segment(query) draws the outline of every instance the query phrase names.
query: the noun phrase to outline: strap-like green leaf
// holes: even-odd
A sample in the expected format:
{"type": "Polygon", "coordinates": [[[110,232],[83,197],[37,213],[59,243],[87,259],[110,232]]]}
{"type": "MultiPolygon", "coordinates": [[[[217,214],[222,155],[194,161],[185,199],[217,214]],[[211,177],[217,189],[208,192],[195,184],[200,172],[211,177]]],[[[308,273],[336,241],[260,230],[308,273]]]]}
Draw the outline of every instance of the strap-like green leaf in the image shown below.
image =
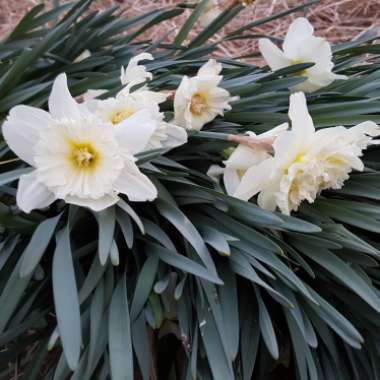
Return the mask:
{"type": "Polygon", "coordinates": [[[81,342],[81,325],[80,312],[77,288],[72,258],[69,230],[68,226],[57,234],[57,244],[53,260],[52,274],[54,301],[60,335],[65,356],[69,367],[74,371],[77,367],[79,362],[81,342]]]}
{"type": "Polygon", "coordinates": [[[133,365],[133,356],[131,336],[131,331],[127,293],[125,276],[120,279],[112,297],[109,312],[109,324],[108,328],[109,336],[109,344],[110,364],[111,374],[113,380],[125,380],[134,378],[133,365]]]}

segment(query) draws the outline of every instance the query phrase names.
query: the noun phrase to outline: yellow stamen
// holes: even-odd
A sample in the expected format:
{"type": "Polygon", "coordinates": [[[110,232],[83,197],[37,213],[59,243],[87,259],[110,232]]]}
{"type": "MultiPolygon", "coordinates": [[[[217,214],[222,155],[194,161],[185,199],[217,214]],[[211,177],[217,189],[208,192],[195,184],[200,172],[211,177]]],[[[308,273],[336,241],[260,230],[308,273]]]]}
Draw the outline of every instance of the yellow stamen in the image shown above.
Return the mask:
{"type": "MultiPolygon", "coordinates": [[[[307,76],[307,69],[303,69],[305,70],[302,70],[293,74],[293,75],[302,76],[307,76]]],[[[299,59],[295,59],[291,61],[291,64],[294,65],[302,64],[307,63],[299,59]]]]}
{"type": "Polygon", "coordinates": [[[237,172],[238,175],[240,179],[245,175],[246,171],[247,170],[242,169],[238,169],[237,172]]]}
{"type": "Polygon", "coordinates": [[[305,161],[305,155],[302,153],[298,153],[295,157],[293,161],[288,165],[284,168],[284,173],[286,176],[289,172],[289,168],[294,164],[301,163],[305,161]]]}
{"type": "Polygon", "coordinates": [[[209,107],[207,98],[204,94],[200,93],[195,93],[192,97],[191,99],[190,110],[193,115],[198,116],[202,115],[203,113],[207,111],[209,107]]]}
{"type": "Polygon", "coordinates": [[[99,160],[99,155],[91,143],[79,143],[71,142],[72,147],[71,148],[69,156],[69,160],[76,169],[81,170],[93,170],[96,166],[99,160]]]}
{"type": "Polygon", "coordinates": [[[343,161],[340,157],[336,156],[332,156],[326,159],[327,163],[334,165],[343,165],[345,164],[344,159],[343,161]]]}
{"type": "Polygon", "coordinates": [[[114,112],[111,116],[110,120],[113,125],[115,125],[119,123],[133,115],[135,112],[133,109],[129,108],[124,108],[126,109],[119,110],[114,112]]]}

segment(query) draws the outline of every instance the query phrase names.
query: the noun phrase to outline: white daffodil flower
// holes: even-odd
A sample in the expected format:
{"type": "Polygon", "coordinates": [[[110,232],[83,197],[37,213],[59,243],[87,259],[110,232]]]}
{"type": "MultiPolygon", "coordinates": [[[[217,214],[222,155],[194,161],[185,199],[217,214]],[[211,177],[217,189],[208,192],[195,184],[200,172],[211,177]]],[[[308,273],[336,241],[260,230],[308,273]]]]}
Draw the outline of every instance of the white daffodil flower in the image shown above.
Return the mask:
{"type": "Polygon", "coordinates": [[[127,85],[128,90],[129,89],[134,86],[145,82],[147,79],[151,80],[153,76],[152,73],[148,72],[145,66],[139,64],[140,61],[147,60],[154,60],[153,56],[149,53],[142,53],[130,59],[129,63],[126,69],[122,66],[121,69],[121,74],[120,78],[123,85],[127,85]]]}
{"type": "Polygon", "coordinates": [[[363,171],[364,167],[361,157],[363,151],[371,144],[378,144],[372,138],[380,135],[380,128],[374,123],[370,121],[365,122],[351,128],[339,127],[328,128],[315,131],[314,125],[307,108],[305,95],[301,93],[291,94],[290,101],[289,116],[292,122],[292,129],[279,134],[273,145],[274,155],[249,168],[242,177],[233,195],[238,198],[248,200],[259,193],[258,204],[263,208],[271,210],[279,208],[281,212],[288,215],[293,211],[297,210],[302,201],[306,200],[311,203],[322,190],[329,188],[339,189],[349,177],[349,173],[353,170],[363,171]]]}
{"type": "Polygon", "coordinates": [[[187,129],[200,130],[204,125],[213,120],[216,116],[224,114],[224,110],[231,110],[230,102],[237,99],[230,96],[229,92],[219,86],[223,77],[219,75],[222,69],[222,65],[211,59],[200,68],[196,76],[191,78],[184,76],[176,92],[174,100],[175,124],[183,127],[187,129]]]}
{"type": "MultiPolygon", "coordinates": [[[[242,178],[248,169],[271,157],[270,153],[265,149],[256,149],[240,143],[227,160],[223,162],[225,166],[223,173],[223,180],[226,190],[229,195],[233,195],[236,191],[240,183],[242,178]]],[[[288,129],[288,124],[285,123],[269,131],[259,135],[257,135],[253,132],[247,132],[248,136],[253,138],[258,141],[264,141],[269,138],[277,138],[279,134],[288,129]]]]}
{"type": "Polygon", "coordinates": [[[66,74],[61,74],[55,79],[49,99],[49,112],[32,107],[22,105],[12,108],[2,128],[4,138],[11,149],[23,160],[35,168],[32,173],[20,176],[16,200],[20,209],[28,213],[34,209],[45,208],[57,199],[62,199],[69,203],[87,207],[95,211],[100,211],[116,203],[119,199],[118,193],[126,194],[131,201],[153,201],[157,196],[157,190],[148,177],[141,173],[135,162],[134,154],[144,150],[157,125],[148,113],[138,112],[132,117],[116,126],[101,120],[76,103],[68,91],[66,74]]]}
{"type": "Polygon", "coordinates": [[[220,4],[219,0],[209,0],[206,6],[199,19],[200,22],[202,26],[206,27],[207,26],[219,16],[222,12],[223,11],[220,5],[220,4]]]}
{"type": "Polygon", "coordinates": [[[283,44],[283,51],[278,48],[273,42],[266,38],[259,40],[259,49],[265,60],[272,70],[276,70],[296,64],[307,63],[314,63],[314,66],[304,70],[298,74],[301,76],[308,77],[306,81],[293,87],[292,90],[296,91],[311,92],[315,91],[330,84],[337,79],[348,79],[343,75],[337,75],[332,72],[334,65],[332,61],[332,52],[329,42],[323,38],[313,36],[314,28],[306,18],[300,17],[293,21],[289,28],[283,44]]]}
{"type": "Polygon", "coordinates": [[[182,145],[187,142],[187,134],[184,129],[173,124],[164,122],[164,114],[160,112],[160,104],[166,100],[167,95],[149,90],[147,86],[143,86],[135,91],[131,92],[131,88],[136,85],[144,83],[147,79],[152,79],[152,74],[146,71],[145,67],[137,64],[139,61],[154,58],[149,54],[143,53],[131,59],[127,69],[122,69],[121,82],[126,85],[116,96],[105,99],[96,99],[96,97],[101,95],[107,91],[103,90],[89,90],[84,96],[83,108],[84,107],[103,121],[118,126],[122,124],[125,125],[125,121],[138,112],[144,112],[150,115],[151,119],[155,120],[156,124],[155,132],[151,136],[145,150],[160,148],[173,148],[182,145]]]}

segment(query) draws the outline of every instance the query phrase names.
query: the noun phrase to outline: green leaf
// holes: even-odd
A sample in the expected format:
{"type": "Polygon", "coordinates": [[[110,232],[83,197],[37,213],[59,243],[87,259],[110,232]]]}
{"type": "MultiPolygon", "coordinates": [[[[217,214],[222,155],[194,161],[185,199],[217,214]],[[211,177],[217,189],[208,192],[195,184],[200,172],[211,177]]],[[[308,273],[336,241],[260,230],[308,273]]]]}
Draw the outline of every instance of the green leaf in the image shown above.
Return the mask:
{"type": "Polygon", "coordinates": [[[346,263],[328,250],[317,246],[313,246],[306,242],[295,241],[294,244],[301,252],[320,265],[338,279],[346,286],[358,295],[377,311],[380,312],[380,298],[376,291],[354,270],[346,263]]]}
{"type": "Polygon", "coordinates": [[[149,380],[150,376],[150,373],[152,357],[149,339],[147,329],[145,318],[142,312],[137,319],[133,322],[132,335],[133,345],[139,365],[143,378],[143,380],[149,380]]]}
{"type": "Polygon", "coordinates": [[[182,43],[187,37],[194,25],[204,12],[205,12],[206,8],[209,4],[209,0],[201,0],[197,5],[191,14],[190,17],[188,17],[186,21],[182,26],[174,40],[174,44],[177,45],[181,45],[182,43]]]}
{"type": "Polygon", "coordinates": [[[20,177],[21,175],[26,174],[32,171],[32,168],[20,168],[22,169],[17,169],[12,171],[0,174],[0,186],[10,183],[14,181],[20,177]]]}
{"type": "Polygon", "coordinates": [[[55,231],[57,225],[62,214],[60,214],[53,218],[47,219],[42,222],[36,229],[29,243],[24,252],[20,270],[20,276],[24,277],[30,274],[32,274],[38,264],[48,245],[55,231]]]}
{"type": "Polygon", "coordinates": [[[240,12],[245,7],[240,5],[227,9],[223,12],[214,20],[202,31],[193,39],[189,45],[190,49],[201,46],[211,37],[216,34],[216,32],[222,28],[240,12]]]}
{"type": "Polygon", "coordinates": [[[231,350],[230,352],[232,360],[235,360],[238,353],[239,343],[239,333],[240,329],[239,324],[238,299],[237,282],[236,277],[228,265],[223,265],[222,270],[220,271],[224,286],[221,286],[219,291],[220,295],[220,301],[221,311],[226,329],[225,331],[226,339],[231,350]]]}
{"type": "Polygon", "coordinates": [[[175,207],[169,203],[160,199],[157,203],[157,207],[161,214],[186,238],[193,247],[206,266],[212,273],[216,274],[216,269],[214,263],[206,246],[201,236],[194,226],[184,213],[179,210],[179,208],[175,207]]]}
{"type": "Polygon", "coordinates": [[[203,310],[199,304],[197,310],[199,326],[207,357],[214,379],[221,379],[232,380],[235,378],[232,370],[232,363],[226,356],[221,339],[216,326],[215,321],[209,309],[203,310]]]}
{"type": "Polygon", "coordinates": [[[130,206],[123,200],[119,200],[117,204],[117,205],[133,219],[139,228],[142,234],[145,234],[144,226],[140,218],[130,206]]]}
{"type": "Polygon", "coordinates": [[[155,244],[149,243],[147,246],[147,253],[151,255],[156,255],[163,261],[168,264],[172,266],[216,284],[223,284],[220,278],[215,274],[196,262],[191,260],[186,257],[155,244]]]}
{"type": "Polygon", "coordinates": [[[272,357],[276,360],[279,358],[279,350],[277,340],[269,313],[261,297],[260,292],[255,286],[255,293],[257,298],[259,309],[259,324],[261,333],[266,346],[272,357]]]}
{"type": "Polygon", "coordinates": [[[87,367],[86,371],[88,374],[95,365],[96,361],[96,350],[98,343],[99,336],[101,324],[103,316],[104,308],[104,286],[102,281],[97,287],[91,302],[90,311],[90,341],[89,345],[87,363],[87,367]]]}
{"type": "Polygon", "coordinates": [[[153,284],[157,274],[158,265],[159,261],[157,255],[148,257],[141,270],[138,277],[135,290],[132,302],[131,311],[131,317],[132,321],[136,319],[147,301],[152,290],[153,284]]]}
{"type": "Polygon", "coordinates": [[[70,244],[69,226],[57,233],[57,244],[53,259],[52,274],[54,301],[59,331],[65,356],[70,369],[75,370],[79,363],[81,340],[81,324],[79,302],[70,244]]]}
{"type": "Polygon", "coordinates": [[[14,268],[1,294],[0,299],[0,307],[1,311],[0,316],[0,332],[3,332],[7,324],[12,316],[26,289],[31,279],[31,274],[21,279],[19,275],[22,259],[23,261],[23,256],[21,256],[14,268]]]}
{"type": "Polygon", "coordinates": [[[119,281],[117,286],[113,294],[109,311],[109,327],[108,325],[109,339],[110,367],[113,380],[134,379],[133,361],[133,356],[131,336],[131,332],[126,283],[126,279],[124,275],[119,281]]]}
{"type": "Polygon", "coordinates": [[[99,228],[99,256],[101,264],[105,265],[110,254],[114,234],[115,224],[115,207],[110,207],[96,214],[98,222],[99,228]]]}
{"type": "MultiPolygon", "coordinates": [[[[259,347],[260,331],[256,307],[253,307],[254,303],[250,303],[247,305],[241,305],[245,308],[245,312],[241,311],[241,315],[242,319],[241,324],[240,350],[242,363],[243,380],[251,380],[254,368],[259,347]]],[[[248,293],[242,291],[241,294],[248,298],[248,293]]],[[[244,303],[244,298],[242,300],[244,303]]]]}
{"type": "Polygon", "coordinates": [[[7,72],[0,79],[0,92],[3,97],[10,89],[21,81],[29,66],[46,52],[60,39],[66,34],[68,26],[78,17],[89,4],[91,0],[80,0],[78,3],[72,13],[67,15],[58,26],[47,33],[44,38],[31,49],[26,49],[20,54],[7,72]]]}

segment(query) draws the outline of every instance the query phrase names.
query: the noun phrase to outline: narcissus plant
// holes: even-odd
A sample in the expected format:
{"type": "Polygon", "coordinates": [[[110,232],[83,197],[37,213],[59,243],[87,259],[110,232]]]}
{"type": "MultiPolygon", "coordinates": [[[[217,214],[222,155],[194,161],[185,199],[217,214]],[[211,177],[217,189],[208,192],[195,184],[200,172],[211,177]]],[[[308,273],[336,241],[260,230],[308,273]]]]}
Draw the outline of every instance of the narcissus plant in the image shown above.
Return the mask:
{"type": "Polygon", "coordinates": [[[380,149],[377,142],[380,119],[380,46],[375,33],[369,32],[356,40],[334,46],[314,35],[307,19],[297,19],[286,36],[283,52],[264,41],[269,65],[260,67],[247,61],[212,55],[220,45],[230,40],[263,38],[250,29],[301,10],[305,16],[314,2],[305,2],[267,19],[255,19],[238,29],[220,30],[252,1],[233,1],[221,5],[220,13],[193,37],[190,32],[202,15],[208,2],[180,4],[133,17],[122,17],[115,8],[101,12],[89,11],[90,0],[82,0],[44,12],[42,4],[32,9],[0,45],[0,116],[2,132],[0,151],[0,380],[109,380],[288,380],[377,380],[379,372],[380,310],[380,241],[380,149]],[[158,35],[154,42],[139,37],[148,29],[187,11],[188,15],[171,42],[158,35]],[[303,86],[307,95],[295,91],[303,86]]]}

